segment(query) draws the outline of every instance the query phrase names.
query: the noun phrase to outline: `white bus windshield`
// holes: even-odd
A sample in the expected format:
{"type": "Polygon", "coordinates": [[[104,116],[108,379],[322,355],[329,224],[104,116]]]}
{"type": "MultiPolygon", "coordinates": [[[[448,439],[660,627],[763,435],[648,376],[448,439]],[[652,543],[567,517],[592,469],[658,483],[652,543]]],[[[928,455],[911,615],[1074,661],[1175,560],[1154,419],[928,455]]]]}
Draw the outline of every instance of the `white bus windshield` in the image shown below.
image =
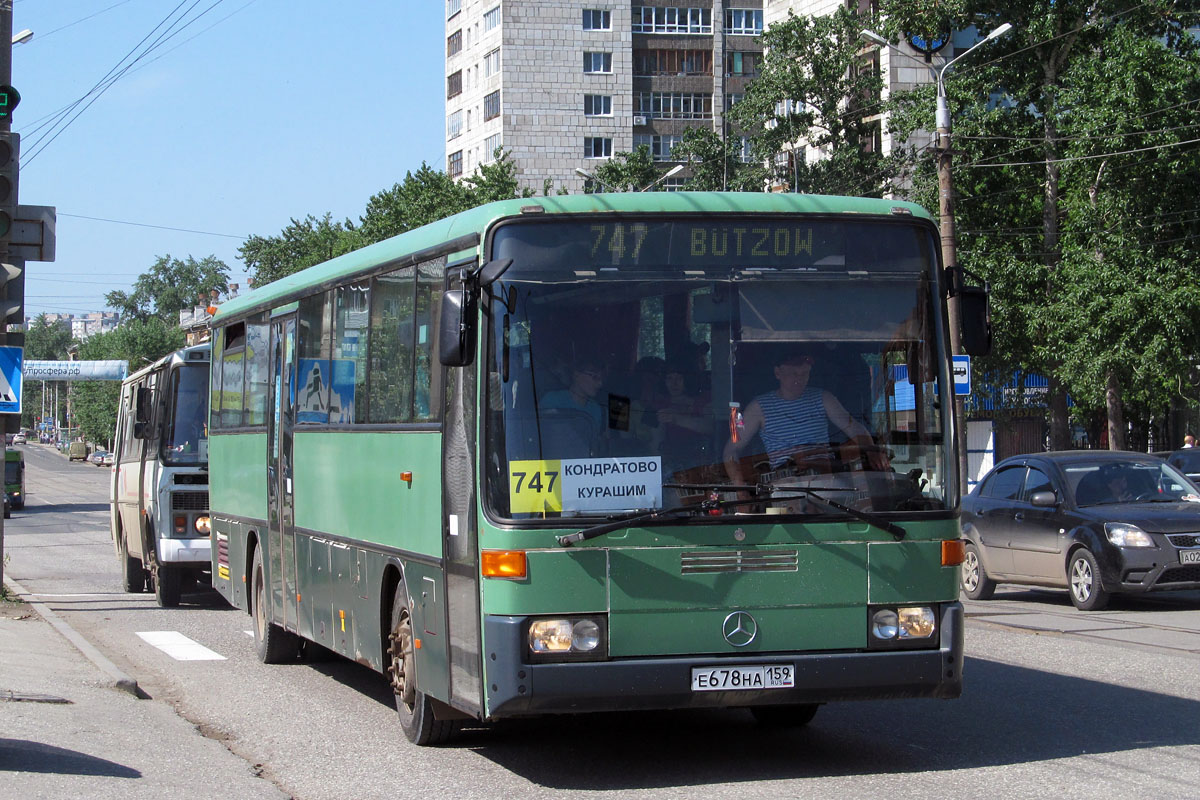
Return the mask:
{"type": "Polygon", "coordinates": [[[183,366],[176,370],[171,378],[170,388],[166,403],[167,420],[162,447],[164,461],[177,464],[206,464],[208,459],[208,439],[207,422],[209,386],[207,364],[183,366]]]}

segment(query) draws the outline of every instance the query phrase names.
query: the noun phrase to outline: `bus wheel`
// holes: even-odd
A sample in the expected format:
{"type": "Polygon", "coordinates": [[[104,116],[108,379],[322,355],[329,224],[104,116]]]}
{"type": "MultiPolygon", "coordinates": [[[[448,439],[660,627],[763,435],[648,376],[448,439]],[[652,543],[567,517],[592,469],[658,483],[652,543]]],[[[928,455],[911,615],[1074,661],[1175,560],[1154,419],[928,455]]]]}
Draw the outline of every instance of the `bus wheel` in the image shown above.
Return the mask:
{"type": "Polygon", "coordinates": [[[817,712],[819,704],[812,704],[759,706],[751,707],[750,710],[756,721],[760,726],[773,728],[802,727],[811,722],[817,712]]]}
{"type": "Polygon", "coordinates": [[[295,635],[270,622],[268,592],[265,585],[265,574],[262,561],[261,548],[256,548],[253,559],[252,574],[253,597],[252,610],[254,625],[254,635],[257,654],[260,661],[265,664],[275,664],[293,662],[298,658],[300,641],[295,635]]]}
{"type": "Polygon", "coordinates": [[[181,590],[181,574],[179,569],[167,567],[160,564],[154,572],[154,583],[156,600],[162,608],[176,607],[180,604],[181,590]]]}
{"type": "Polygon", "coordinates": [[[118,532],[117,537],[119,551],[118,555],[121,563],[122,575],[122,584],[124,591],[131,593],[143,593],[146,588],[146,572],[140,559],[129,554],[123,530],[118,532]]]}
{"type": "Polygon", "coordinates": [[[394,694],[397,711],[401,726],[407,738],[417,745],[433,745],[443,743],[451,739],[458,729],[458,720],[436,720],[433,713],[433,704],[429,697],[418,689],[416,678],[414,641],[411,617],[403,585],[396,587],[392,610],[392,629],[389,635],[389,651],[390,660],[388,671],[394,694]]]}

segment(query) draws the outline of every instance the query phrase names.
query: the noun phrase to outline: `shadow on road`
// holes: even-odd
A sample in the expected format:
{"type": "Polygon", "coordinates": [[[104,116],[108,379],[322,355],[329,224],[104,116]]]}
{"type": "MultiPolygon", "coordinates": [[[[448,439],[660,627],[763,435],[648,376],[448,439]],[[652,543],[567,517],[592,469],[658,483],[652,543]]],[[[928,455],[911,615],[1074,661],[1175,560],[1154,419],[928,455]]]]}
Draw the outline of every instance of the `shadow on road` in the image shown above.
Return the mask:
{"type": "Polygon", "coordinates": [[[78,503],[44,504],[31,503],[20,509],[15,510],[14,514],[23,515],[49,513],[67,513],[101,511],[107,512],[111,509],[109,503],[78,503]]]}
{"type": "Polygon", "coordinates": [[[25,740],[0,738],[0,771],[12,771],[138,779],[142,777],[142,772],[108,760],[76,751],[25,740]]]}

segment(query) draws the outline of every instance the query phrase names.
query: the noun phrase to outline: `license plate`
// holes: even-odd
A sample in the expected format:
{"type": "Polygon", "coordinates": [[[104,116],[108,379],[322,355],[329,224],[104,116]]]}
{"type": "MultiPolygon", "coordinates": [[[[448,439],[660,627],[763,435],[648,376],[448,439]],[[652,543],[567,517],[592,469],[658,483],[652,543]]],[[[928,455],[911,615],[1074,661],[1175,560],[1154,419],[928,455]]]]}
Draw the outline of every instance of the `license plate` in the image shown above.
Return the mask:
{"type": "Polygon", "coordinates": [[[794,687],[795,675],[794,665],[736,665],[717,667],[701,667],[692,669],[692,691],[721,691],[754,690],[794,687]]]}
{"type": "Polygon", "coordinates": [[[1200,549],[1192,549],[1190,550],[1183,550],[1179,552],[1180,563],[1189,564],[1200,564],[1200,549]]]}

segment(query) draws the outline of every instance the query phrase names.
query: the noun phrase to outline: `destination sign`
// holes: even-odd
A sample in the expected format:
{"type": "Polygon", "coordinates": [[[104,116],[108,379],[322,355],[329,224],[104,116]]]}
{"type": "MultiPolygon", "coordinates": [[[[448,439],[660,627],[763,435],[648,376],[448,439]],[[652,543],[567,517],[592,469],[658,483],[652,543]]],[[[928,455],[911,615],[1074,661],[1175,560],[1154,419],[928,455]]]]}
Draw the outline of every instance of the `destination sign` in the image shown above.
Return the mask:
{"type": "Polygon", "coordinates": [[[873,219],[847,221],[788,217],[746,217],[732,218],[586,220],[527,222],[502,226],[494,235],[493,258],[512,258],[516,270],[577,270],[591,268],[674,269],[731,267],[815,271],[865,270],[891,272],[911,272],[925,269],[932,261],[932,238],[927,228],[909,222],[873,219]]]}

